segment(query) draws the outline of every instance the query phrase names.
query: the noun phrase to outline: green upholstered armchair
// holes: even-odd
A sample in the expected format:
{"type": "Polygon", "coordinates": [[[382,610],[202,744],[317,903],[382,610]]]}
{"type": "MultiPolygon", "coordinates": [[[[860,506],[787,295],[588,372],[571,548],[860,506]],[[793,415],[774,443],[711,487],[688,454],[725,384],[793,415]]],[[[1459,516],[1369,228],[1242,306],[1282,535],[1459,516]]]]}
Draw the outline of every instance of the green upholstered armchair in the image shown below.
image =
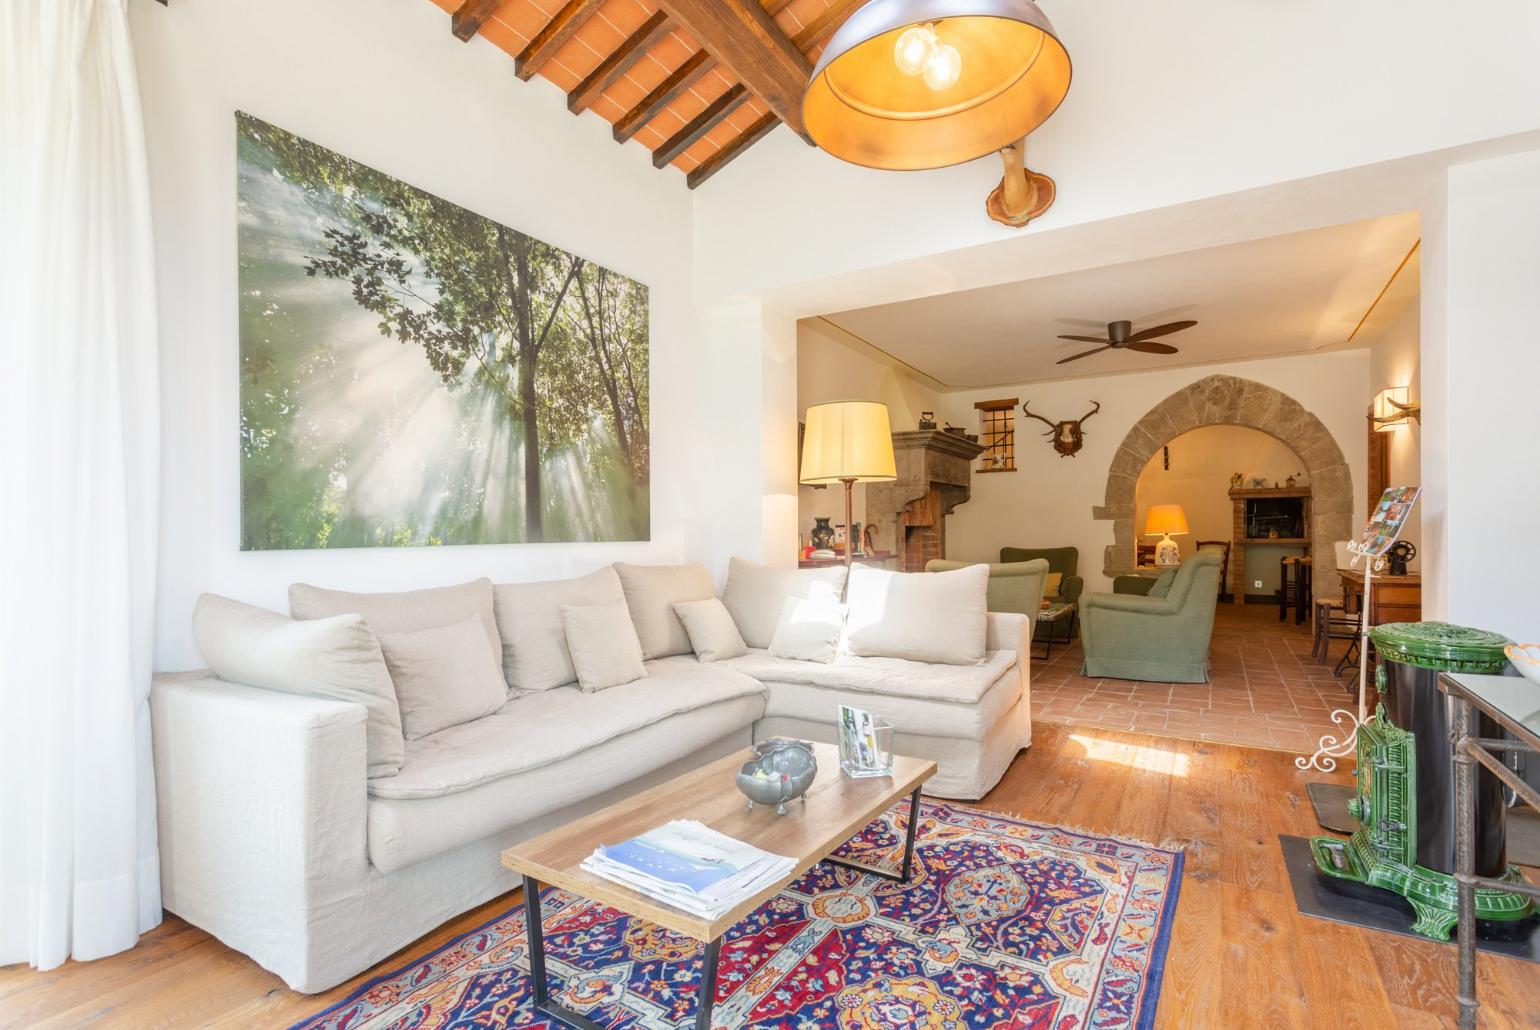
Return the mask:
{"type": "Polygon", "coordinates": [[[1169,591],[1164,596],[1109,593],[1086,594],[1080,601],[1080,622],[1084,656],[1082,675],[1162,682],[1196,683],[1209,681],[1209,651],[1218,592],[1221,553],[1205,549],[1184,562],[1169,583],[1169,591]]]}
{"type": "Polygon", "coordinates": [[[1049,597],[1065,602],[1078,601],[1083,591],[1083,580],[1078,574],[1078,548],[1071,547],[1035,549],[1011,547],[1002,547],[1000,554],[1000,563],[1017,563],[1040,559],[1048,561],[1048,572],[1058,572],[1061,577],[1058,593],[1049,597]]]}
{"type": "MultiPolygon", "coordinates": [[[[987,588],[988,611],[1004,613],[1011,612],[1027,615],[1035,628],[1049,566],[1047,561],[1039,559],[1025,562],[989,564],[989,576],[987,588]]],[[[926,563],[926,572],[941,572],[954,570],[980,563],[940,560],[932,560],[926,563]]]]}

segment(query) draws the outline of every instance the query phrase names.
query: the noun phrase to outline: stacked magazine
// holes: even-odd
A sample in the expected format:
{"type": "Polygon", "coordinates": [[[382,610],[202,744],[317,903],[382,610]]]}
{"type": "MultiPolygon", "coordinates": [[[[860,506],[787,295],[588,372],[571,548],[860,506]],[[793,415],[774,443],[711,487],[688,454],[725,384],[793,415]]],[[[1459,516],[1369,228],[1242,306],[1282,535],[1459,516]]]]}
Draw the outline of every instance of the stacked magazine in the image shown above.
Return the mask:
{"type": "Polygon", "coordinates": [[[792,858],[775,855],[726,836],[695,820],[677,820],[619,844],[601,846],[582,863],[582,869],[617,882],[700,917],[713,920],[790,873],[795,864],[792,858]]]}

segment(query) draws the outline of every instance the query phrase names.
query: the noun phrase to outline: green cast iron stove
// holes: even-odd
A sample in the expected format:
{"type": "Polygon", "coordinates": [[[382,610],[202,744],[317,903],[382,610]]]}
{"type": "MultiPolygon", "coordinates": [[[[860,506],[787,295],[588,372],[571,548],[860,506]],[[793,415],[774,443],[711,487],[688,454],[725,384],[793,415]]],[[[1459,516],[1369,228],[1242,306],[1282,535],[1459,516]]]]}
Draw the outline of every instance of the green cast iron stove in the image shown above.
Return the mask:
{"type": "MultiPolygon", "coordinates": [[[[1380,658],[1375,679],[1382,698],[1373,719],[1359,728],[1356,744],[1356,794],[1348,806],[1360,825],[1349,840],[1324,836],[1310,839],[1317,870],[1323,875],[1381,888],[1403,896],[1415,911],[1414,933],[1447,941],[1457,921],[1457,890],[1453,874],[1455,859],[1454,779],[1448,705],[1436,684],[1440,671],[1500,674],[1508,667],[1502,648],[1509,642],[1498,634],[1437,622],[1384,624],[1369,631],[1380,658]]],[[[1481,770],[1477,789],[1476,874],[1521,883],[1520,870],[1506,863],[1502,790],[1495,778],[1481,770]]],[[[1526,897],[1512,892],[1477,889],[1476,914],[1478,920],[1504,922],[1526,918],[1533,906],[1526,897]]],[[[1499,728],[1483,718],[1478,732],[1485,737],[1501,736],[1499,728]]]]}

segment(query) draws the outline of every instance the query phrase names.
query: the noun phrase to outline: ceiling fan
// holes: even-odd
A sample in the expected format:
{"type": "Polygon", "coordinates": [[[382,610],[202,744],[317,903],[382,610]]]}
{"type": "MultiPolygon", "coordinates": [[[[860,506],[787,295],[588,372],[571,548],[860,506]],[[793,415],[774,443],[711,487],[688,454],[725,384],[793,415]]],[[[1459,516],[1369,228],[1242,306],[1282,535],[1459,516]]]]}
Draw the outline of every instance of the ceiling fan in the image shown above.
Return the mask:
{"type": "Polygon", "coordinates": [[[1136,333],[1131,332],[1132,324],[1128,319],[1107,323],[1107,337],[1076,335],[1060,335],[1058,339],[1098,343],[1102,346],[1058,360],[1057,364],[1064,364],[1108,350],[1126,349],[1145,353],[1164,354],[1178,354],[1178,348],[1169,344],[1154,342],[1157,338],[1190,328],[1198,323],[1194,320],[1184,320],[1167,323],[1142,330],[1136,333]]]}

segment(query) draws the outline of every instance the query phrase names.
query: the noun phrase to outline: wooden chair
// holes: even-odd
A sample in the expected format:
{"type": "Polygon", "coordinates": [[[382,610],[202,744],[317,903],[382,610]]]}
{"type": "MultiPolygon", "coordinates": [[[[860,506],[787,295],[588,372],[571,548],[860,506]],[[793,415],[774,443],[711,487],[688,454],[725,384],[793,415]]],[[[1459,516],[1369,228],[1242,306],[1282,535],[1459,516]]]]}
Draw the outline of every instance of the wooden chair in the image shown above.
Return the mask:
{"type": "Polygon", "coordinates": [[[1148,544],[1136,543],[1136,566],[1142,566],[1151,565],[1155,564],[1156,545],[1152,544],[1148,544]]]}
{"type": "Polygon", "coordinates": [[[1198,540],[1195,546],[1199,550],[1209,547],[1223,550],[1223,557],[1221,567],[1219,585],[1219,601],[1229,604],[1233,599],[1233,594],[1229,591],[1228,564],[1232,545],[1232,541],[1198,540]]]}

